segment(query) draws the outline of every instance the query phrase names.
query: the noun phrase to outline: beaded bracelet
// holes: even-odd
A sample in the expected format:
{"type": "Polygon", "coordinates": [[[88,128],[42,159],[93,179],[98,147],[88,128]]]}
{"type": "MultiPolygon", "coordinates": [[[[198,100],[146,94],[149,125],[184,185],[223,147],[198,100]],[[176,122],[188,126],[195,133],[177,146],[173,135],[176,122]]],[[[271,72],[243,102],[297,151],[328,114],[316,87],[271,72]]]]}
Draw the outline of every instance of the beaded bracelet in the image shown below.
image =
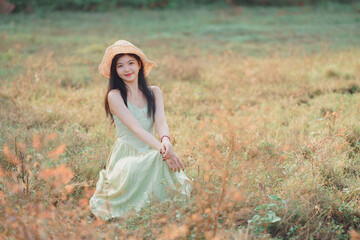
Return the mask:
{"type": "Polygon", "coordinates": [[[161,138],[161,143],[164,137],[167,137],[171,143],[171,140],[169,136],[165,135],[164,134],[161,138]]]}

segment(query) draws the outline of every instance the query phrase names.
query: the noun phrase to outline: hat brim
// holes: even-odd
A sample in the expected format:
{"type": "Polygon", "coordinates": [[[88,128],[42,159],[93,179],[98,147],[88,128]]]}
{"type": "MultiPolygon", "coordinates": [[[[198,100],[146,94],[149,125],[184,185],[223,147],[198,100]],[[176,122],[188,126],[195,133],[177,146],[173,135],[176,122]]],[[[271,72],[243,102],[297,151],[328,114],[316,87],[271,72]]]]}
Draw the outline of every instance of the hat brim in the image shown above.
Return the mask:
{"type": "Polygon", "coordinates": [[[115,44],[110,46],[106,49],[106,50],[101,63],[99,66],[99,72],[101,76],[102,77],[110,79],[110,70],[113,58],[118,54],[133,54],[138,55],[141,60],[143,65],[144,73],[144,77],[148,76],[150,72],[153,67],[157,67],[157,65],[155,62],[148,60],[144,53],[141,50],[134,46],[124,46],[115,44]]]}

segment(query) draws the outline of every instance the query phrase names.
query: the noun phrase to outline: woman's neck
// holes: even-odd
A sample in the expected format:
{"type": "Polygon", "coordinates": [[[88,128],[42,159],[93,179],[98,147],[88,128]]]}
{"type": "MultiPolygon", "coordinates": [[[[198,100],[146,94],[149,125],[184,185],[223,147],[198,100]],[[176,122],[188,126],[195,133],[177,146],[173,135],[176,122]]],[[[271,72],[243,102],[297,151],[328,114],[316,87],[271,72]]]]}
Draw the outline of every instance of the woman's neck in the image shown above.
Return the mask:
{"type": "Polygon", "coordinates": [[[126,83],[126,84],[128,88],[128,90],[130,93],[131,94],[137,93],[139,90],[138,81],[132,81],[134,82],[126,83]]]}

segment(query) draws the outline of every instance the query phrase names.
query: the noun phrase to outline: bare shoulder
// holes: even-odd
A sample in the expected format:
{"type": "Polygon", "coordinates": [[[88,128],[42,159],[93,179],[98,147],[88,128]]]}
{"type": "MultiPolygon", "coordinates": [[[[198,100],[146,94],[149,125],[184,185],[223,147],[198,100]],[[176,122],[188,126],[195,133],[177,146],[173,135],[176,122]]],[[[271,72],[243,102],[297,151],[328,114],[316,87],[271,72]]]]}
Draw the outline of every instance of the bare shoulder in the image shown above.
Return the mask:
{"type": "Polygon", "coordinates": [[[150,88],[154,94],[156,96],[154,97],[161,96],[162,95],[162,91],[161,90],[158,86],[150,86],[150,88]]]}
{"type": "Polygon", "coordinates": [[[107,94],[108,99],[116,97],[115,98],[117,97],[122,95],[121,94],[119,90],[117,89],[111,89],[113,90],[109,91],[108,96],[107,94]]]}
{"type": "Polygon", "coordinates": [[[107,96],[108,101],[110,110],[110,111],[113,115],[114,113],[113,109],[117,109],[123,105],[124,105],[124,102],[121,95],[120,91],[118,89],[114,89],[110,91],[109,92],[107,96]]]}
{"type": "Polygon", "coordinates": [[[119,90],[118,89],[114,89],[110,91],[109,92],[107,96],[107,97],[109,104],[110,109],[117,106],[125,105],[124,101],[119,90]]]}

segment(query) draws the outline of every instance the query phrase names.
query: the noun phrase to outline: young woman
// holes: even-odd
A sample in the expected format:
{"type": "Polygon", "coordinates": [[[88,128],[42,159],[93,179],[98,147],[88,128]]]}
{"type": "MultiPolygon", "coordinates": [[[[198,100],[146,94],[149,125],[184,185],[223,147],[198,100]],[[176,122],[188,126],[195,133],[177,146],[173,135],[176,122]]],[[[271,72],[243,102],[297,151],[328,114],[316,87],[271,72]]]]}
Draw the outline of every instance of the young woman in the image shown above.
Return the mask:
{"type": "Polygon", "coordinates": [[[116,126],[117,132],[117,139],[108,158],[105,169],[100,172],[95,192],[90,201],[90,209],[94,215],[106,219],[124,216],[129,209],[133,208],[138,211],[155,198],[163,200],[169,197],[169,189],[179,190],[186,195],[190,195],[191,187],[189,178],[182,172],[184,165],[178,155],[174,152],[165,115],[162,93],[159,87],[153,86],[148,86],[145,78],[156,64],[148,59],[142,51],[128,41],[120,40],[107,48],[99,69],[101,76],[109,79],[109,85],[105,100],[106,115],[111,117],[116,126]],[[160,141],[154,137],[154,126],[156,128],[160,141]]]}

